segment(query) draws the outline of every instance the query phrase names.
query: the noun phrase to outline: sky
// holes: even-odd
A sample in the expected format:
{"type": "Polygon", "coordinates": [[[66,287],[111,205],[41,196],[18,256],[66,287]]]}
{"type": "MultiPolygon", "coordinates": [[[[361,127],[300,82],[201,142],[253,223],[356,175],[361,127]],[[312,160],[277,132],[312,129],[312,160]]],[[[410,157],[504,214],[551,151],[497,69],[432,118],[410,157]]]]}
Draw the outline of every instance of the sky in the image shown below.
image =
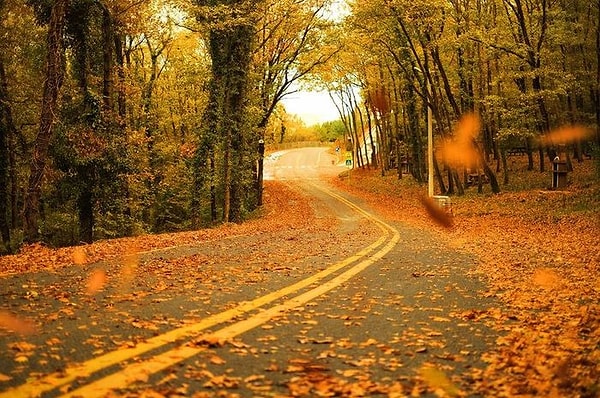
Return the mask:
{"type": "MultiPolygon", "coordinates": [[[[285,96],[282,100],[284,106],[288,114],[294,114],[301,118],[307,126],[324,123],[325,122],[339,120],[340,118],[338,111],[331,99],[327,91],[309,91],[302,90],[285,96]]],[[[350,13],[346,0],[333,0],[330,8],[327,13],[329,18],[339,21],[350,13]]]]}
{"type": "Polygon", "coordinates": [[[287,113],[297,115],[308,126],[336,120],[340,118],[337,109],[326,91],[317,92],[313,91],[301,91],[285,96],[282,101],[287,113]]]}

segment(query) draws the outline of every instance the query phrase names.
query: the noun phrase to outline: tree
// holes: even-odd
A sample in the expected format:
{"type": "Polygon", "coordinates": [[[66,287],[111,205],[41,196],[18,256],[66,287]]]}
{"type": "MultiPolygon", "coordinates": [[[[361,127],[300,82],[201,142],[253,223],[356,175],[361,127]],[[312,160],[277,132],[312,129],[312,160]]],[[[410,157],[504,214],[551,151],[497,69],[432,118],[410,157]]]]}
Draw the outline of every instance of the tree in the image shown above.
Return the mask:
{"type": "Polygon", "coordinates": [[[63,31],[65,24],[65,18],[69,0],[56,0],[52,7],[48,24],[46,66],[46,79],[44,84],[39,129],[34,145],[30,166],[30,172],[24,207],[24,232],[25,240],[29,242],[36,241],[39,233],[38,228],[41,191],[47,161],[49,144],[53,134],[58,105],[58,99],[64,76],[64,58],[63,31]]]}
{"type": "Polygon", "coordinates": [[[335,121],[330,121],[322,123],[316,127],[316,131],[318,135],[320,140],[326,142],[333,142],[339,139],[344,137],[345,129],[343,123],[339,120],[335,121]]]}
{"type": "MultiPolygon", "coordinates": [[[[252,131],[251,120],[249,112],[249,81],[256,16],[253,11],[261,4],[259,0],[252,1],[198,1],[201,11],[197,19],[209,22],[208,47],[212,62],[209,101],[207,105],[204,132],[205,137],[217,138],[222,149],[223,163],[223,222],[242,222],[243,196],[247,182],[245,176],[253,167],[247,155],[248,131],[252,131]]],[[[209,156],[216,150],[216,143],[208,140],[208,147],[198,151],[197,167],[207,163],[204,157],[209,156]]],[[[196,169],[198,175],[206,170],[196,169]]]]}
{"type": "MultiPolygon", "coordinates": [[[[7,85],[8,87],[5,69],[4,62],[0,54],[0,206],[3,210],[0,210],[0,237],[4,246],[10,249],[10,227],[8,210],[10,209],[9,202],[9,194],[8,190],[9,186],[9,141],[14,127],[8,94],[7,85]]],[[[0,15],[2,15],[2,8],[3,4],[0,1],[0,15]]]]}

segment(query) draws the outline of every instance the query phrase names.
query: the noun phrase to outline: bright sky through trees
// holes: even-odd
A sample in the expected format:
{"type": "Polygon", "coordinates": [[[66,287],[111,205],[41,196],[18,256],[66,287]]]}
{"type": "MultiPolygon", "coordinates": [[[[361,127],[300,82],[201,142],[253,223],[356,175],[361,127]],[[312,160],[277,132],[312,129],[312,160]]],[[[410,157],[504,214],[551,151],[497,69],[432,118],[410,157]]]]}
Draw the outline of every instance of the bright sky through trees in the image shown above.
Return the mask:
{"type": "MultiPolygon", "coordinates": [[[[299,91],[284,97],[282,101],[284,106],[289,114],[297,115],[307,126],[323,123],[329,121],[338,120],[340,117],[337,109],[331,99],[327,91],[300,90],[299,91]]],[[[333,2],[327,11],[325,17],[334,21],[339,22],[351,12],[346,0],[339,0],[333,2]]]]}
{"type": "Polygon", "coordinates": [[[334,104],[326,91],[300,91],[285,97],[282,100],[287,112],[287,113],[297,115],[308,126],[325,122],[339,119],[339,114],[334,104]]]}

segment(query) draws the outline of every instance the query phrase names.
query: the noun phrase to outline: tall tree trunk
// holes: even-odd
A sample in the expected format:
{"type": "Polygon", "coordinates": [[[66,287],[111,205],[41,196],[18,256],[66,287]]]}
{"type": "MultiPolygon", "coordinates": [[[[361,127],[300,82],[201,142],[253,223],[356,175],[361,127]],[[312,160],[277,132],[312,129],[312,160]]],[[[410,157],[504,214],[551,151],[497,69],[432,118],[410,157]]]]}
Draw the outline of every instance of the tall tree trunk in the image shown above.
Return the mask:
{"type": "Polygon", "coordinates": [[[218,220],[217,210],[216,184],[215,182],[216,174],[215,155],[214,150],[211,150],[209,154],[210,168],[210,180],[211,178],[210,187],[210,198],[211,220],[213,224],[218,220]]]}
{"type": "Polygon", "coordinates": [[[598,0],[597,9],[598,15],[596,29],[596,56],[597,60],[596,67],[596,80],[595,97],[596,129],[596,135],[597,151],[600,152],[600,21],[600,4],[600,0],[598,0]]]}
{"type": "Polygon", "coordinates": [[[9,139],[12,120],[10,107],[8,99],[8,85],[2,56],[0,53],[0,237],[6,248],[10,249],[10,229],[9,216],[8,212],[10,208],[9,203],[9,145],[9,139]]]}
{"type": "MultiPolygon", "coordinates": [[[[10,251],[10,231],[9,212],[10,208],[9,203],[10,198],[9,191],[10,150],[9,146],[12,124],[12,116],[8,93],[8,81],[6,75],[3,57],[0,53],[0,238],[4,244],[8,251],[10,251]]],[[[0,18],[5,18],[4,13],[4,0],[0,0],[0,18]]]]}
{"type": "Polygon", "coordinates": [[[412,176],[420,183],[425,182],[425,162],[423,154],[424,153],[421,132],[419,125],[420,116],[416,104],[417,100],[413,86],[407,83],[405,87],[406,93],[406,111],[409,124],[409,137],[412,161],[410,168],[412,176]]]}
{"type": "Polygon", "coordinates": [[[126,122],[126,104],[125,81],[125,69],[124,58],[123,43],[122,36],[116,33],[114,37],[115,53],[115,58],[117,65],[118,87],[117,101],[118,103],[118,113],[120,120],[121,125],[124,126],[126,122]]]}
{"type": "Polygon", "coordinates": [[[229,54],[226,60],[229,72],[227,78],[228,82],[227,87],[225,105],[228,124],[226,133],[231,140],[230,165],[230,186],[229,221],[236,222],[242,222],[245,193],[248,182],[245,177],[247,173],[253,166],[253,162],[249,162],[247,139],[248,134],[244,131],[249,128],[247,111],[248,101],[248,82],[251,59],[253,34],[251,26],[243,24],[235,27],[234,31],[228,33],[229,54]]]}
{"type": "Polygon", "coordinates": [[[103,51],[103,104],[105,109],[112,111],[113,107],[113,88],[114,84],[113,73],[113,50],[115,34],[114,33],[111,13],[106,6],[102,5],[102,29],[103,51]]]}
{"type": "MultiPolygon", "coordinates": [[[[74,38],[74,62],[77,71],[76,78],[81,93],[83,114],[88,115],[99,114],[99,109],[101,105],[92,100],[94,96],[90,89],[90,67],[91,57],[90,50],[89,27],[90,21],[89,16],[91,12],[89,4],[79,10],[82,23],[78,24],[73,34],[74,38]]],[[[94,215],[94,189],[95,183],[93,179],[95,167],[93,162],[89,162],[83,154],[80,160],[78,155],[74,160],[75,164],[74,168],[78,184],[78,195],[77,199],[79,238],[79,243],[93,243],[94,215]]],[[[93,131],[96,118],[85,117],[81,119],[86,129],[93,131]]],[[[104,79],[106,79],[107,70],[104,70],[104,79]]],[[[107,105],[104,97],[102,106],[107,105]]],[[[104,62],[103,68],[107,67],[104,62]]]]}
{"type": "Polygon", "coordinates": [[[35,242],[39,236],[38,227],[40,208],[41,191],[48,154],[49,144],[53,134],[53,129],[58,108],[58,98],[64,75],[64,50],[62,40],[66,11],[69,0],[56,0],[52,8],[47,37],[46,76],[43,92],[39,130],[36,138],[30,163],[30,172],[24,206],[24,238],[26,242],[35,242]]]}
{"type": "MultiPolygon", "coordinates": [[[[223,181],[224,187],[223,218],[225,222],[231,221],[236,222],[241,221],[246,188],[251,186],[253,180],[244,178],[253,167],[252,157],[247,154],[248,146],[246,142],[247,130],[250,126],[247,112],[248,100],[248,84],[252,51],[253,27],[248,21],[241,21],[234,20],[224,24],[228,27],[214,26],[210,29],[209,40],[209,49],[212,61],[212,76],[210,97],[208,106],[215,119],[207,122],[215,127],[212,131],[223,141],[223,181]]],[[[241,7],[235,11],[241,13],[249,11],[243,7],[256,5],[256,1],[247,3],[239,1],[198,1],[199,5],[241,7]]]]}
{"type": "Polygon", "coordinates": [[[79,243],[93,243],[94,215],[94,202],[93,187],[94,187],[92,166],[87,165],[82,165],[78,167],[77,174],[81,180],[79,189],[80,191],[77,199],[79,234],[79,243]]]}

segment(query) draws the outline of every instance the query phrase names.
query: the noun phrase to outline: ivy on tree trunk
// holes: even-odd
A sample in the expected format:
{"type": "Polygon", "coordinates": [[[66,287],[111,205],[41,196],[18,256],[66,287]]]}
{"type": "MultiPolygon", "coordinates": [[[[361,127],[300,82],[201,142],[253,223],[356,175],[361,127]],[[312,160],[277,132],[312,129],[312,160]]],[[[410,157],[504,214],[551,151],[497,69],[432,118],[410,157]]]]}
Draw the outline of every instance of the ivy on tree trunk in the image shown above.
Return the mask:
{"type": "Polygon", "coordinates": [[[38,239],[38,223],[39,223],[41,191],[48,155],[49,144],[53,134],[53,129],[58,106],[58,98],[64,76],[64,62],[63,33],[66,12],[69,0],[56,0],[52,8],[47,35],[46,76],[43,92],[39,130],[36,138],[30,163],[30,172],[24,206],[24,240],[31,243],[38,239]]]}
{"type": "MultiPolygon", "coordinates": [[[[244,203],[244,196],[248,183],[245,178],[247,174],[252,174],[253,163],[247,153],[248,149],[247,141],[250,132],[248,110],[248,86],[254,34],[250,16],[251,5],[258,2],[232,1],[220,1],[200,2],[200,5],[219,6],[230,6],[229,12],[218,15],[219,20],[210,27],[209,46],[212,63],[212,77],[209,100],[206,113],[206,124],[203,134],[213,136],[221,145],[223,156],[222,176],[223,180],[223,222],[238,222],[242,220],[244,203]]],[[[204,160],[199,158],[198,165],[203,164],[204,160]]],[[[206,150],[200,156],[204,158],[206,150]]],[[[209,145],[216,147],[216,142],[209,145]]],[[[202,173],[200,169],[195,173],[202,173]]]]}

